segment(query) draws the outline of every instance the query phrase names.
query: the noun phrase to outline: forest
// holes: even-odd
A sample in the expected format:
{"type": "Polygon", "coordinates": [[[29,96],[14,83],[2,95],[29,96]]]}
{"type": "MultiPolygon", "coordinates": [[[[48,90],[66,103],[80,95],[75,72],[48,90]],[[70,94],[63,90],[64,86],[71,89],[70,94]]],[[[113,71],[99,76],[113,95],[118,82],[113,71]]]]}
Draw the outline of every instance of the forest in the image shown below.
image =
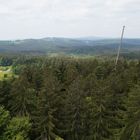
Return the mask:
{"type": "MultiPolygon", "coordinates": [[[[96,39],[94,37],[92,38],[73,38],[55,37],[46,37],[48,38],[34,39],[12,40],[7,40],[4,41],[0,40],[0,53],[3,54],[7,53],[11,54],[15,54],[15,53],[19,55],[19,54],[38,55],[46,55],[50,56],[59,55],[72,55],[70,56],[76,55],[77,57],[77,55],[81,56],[86,55],[96,56],[101,55],[116,55],[116,53],[120,40],[116,38],[96,39]]],[[[124,38],[123,41],[123,46],[121,49],[121,53],[122,53],[126,56],[130,55],[134,57],[138,57],[140,58],[137,54],[139,54],[140,52],[140,39],[138,38],[124,38]]]]}
{"type": "Polygon", "coordinates": [[[0,60],[1,74],[4,70],[4,75],[0,79],[0,140],[139,140],[140,138],[140,59],[128,59],[125,57],[120,59],[116,68],[113,58],[100,58],[92,57],[88,58],[72,57],[53,57],[37,56],[1,55],[0,60]]]}

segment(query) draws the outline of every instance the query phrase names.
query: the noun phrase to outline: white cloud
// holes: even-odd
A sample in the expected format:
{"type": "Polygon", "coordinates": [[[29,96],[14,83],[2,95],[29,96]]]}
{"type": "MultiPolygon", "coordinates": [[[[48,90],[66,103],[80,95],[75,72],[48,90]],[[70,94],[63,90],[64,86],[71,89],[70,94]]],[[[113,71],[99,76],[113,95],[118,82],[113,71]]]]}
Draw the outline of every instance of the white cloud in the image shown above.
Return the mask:
{"type": "Polygon", "coordinates": [[[139,20],[140,10],[139,6],[140,4],[140,0],[0,0],[0,39],[19,38],[33,37],[52,36],[84,36],[88,35],[117,36],[118,34],[118,29],[124,24],[131,28],[131,33],[129,30],[127,36],[140,36],[139,30],[140,18],[139,20]],[[133,27],[133,33],[132,31],[133,27]]]}

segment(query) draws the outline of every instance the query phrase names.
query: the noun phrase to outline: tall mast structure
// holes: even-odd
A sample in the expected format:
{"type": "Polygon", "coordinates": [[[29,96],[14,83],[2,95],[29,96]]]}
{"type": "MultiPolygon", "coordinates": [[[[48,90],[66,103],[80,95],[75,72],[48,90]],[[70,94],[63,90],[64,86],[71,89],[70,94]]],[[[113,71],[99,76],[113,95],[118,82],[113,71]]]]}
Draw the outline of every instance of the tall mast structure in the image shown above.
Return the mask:
{"type": "Polygon", "coordinates": [[[121,37],[120,43],[118,49],[117,55],[115,63],[115,70],[117,68],[118,60],[119,60],[120,52],[122,45],[123,38],[125,29],[125,26],[123,26],[121,37]]]}

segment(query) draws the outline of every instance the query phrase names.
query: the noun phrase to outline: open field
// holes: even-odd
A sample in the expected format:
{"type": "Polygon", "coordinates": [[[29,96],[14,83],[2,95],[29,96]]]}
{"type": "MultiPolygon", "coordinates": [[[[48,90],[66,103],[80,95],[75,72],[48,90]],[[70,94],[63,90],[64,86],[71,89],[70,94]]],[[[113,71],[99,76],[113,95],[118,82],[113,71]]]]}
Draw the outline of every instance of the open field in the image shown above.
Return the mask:
{"type": "Polygon", "coordinates": [[[5,66],[7,67],[0,66],[0,80],[6,79],[12,77],[13,74],[10,66],[5,66]]]}

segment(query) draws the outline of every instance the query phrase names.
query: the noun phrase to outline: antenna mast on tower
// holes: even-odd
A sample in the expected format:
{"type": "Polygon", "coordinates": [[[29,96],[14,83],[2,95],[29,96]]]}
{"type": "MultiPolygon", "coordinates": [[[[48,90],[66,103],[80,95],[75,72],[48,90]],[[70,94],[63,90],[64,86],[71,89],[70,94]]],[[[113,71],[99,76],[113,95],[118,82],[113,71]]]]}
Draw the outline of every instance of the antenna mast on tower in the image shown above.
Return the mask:
{"type": "Polygon", "coordinates": [[[120,52],[122,45],[123,38],[124,34],[125,26],[123,26],[121,37],[120,44],[118,48],[118,51],[115,63],[115,70],[116,68],[118,63],[119,55],[120,57],[120,52]]]}

